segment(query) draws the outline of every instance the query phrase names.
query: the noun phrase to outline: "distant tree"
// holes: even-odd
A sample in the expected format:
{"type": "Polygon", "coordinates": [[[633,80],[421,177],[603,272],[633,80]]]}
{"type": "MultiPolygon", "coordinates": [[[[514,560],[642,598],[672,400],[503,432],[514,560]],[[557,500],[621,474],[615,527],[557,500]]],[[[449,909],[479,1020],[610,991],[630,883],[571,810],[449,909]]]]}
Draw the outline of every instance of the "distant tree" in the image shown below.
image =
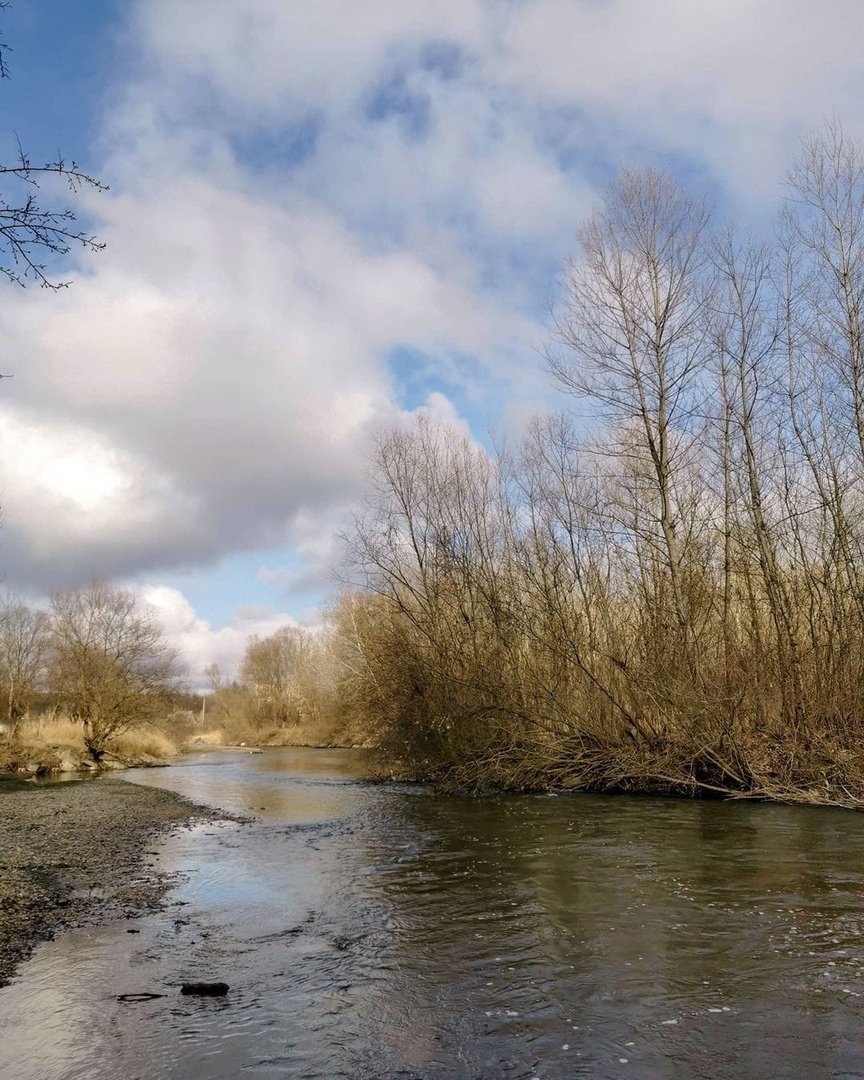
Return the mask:
{"type": "Polygon", "coordinates": [[[152,719],[162,708],[179,672],[175,653],[165,641],[161,627],[151,614],[141,609],[133,593],[116,588],[104,581],[94,581],[88,587],[57,593],[52,598],[52,624],[49,673],[51,686],[59,702],[74,719],[82,723],[86,747],[95,760],[101,758],[112,738],[134,724],[152,719]]]}
{"type": "Polygon", "coordinates": [[[204,669],[204,674],[207,680],[210,692],[215,695],[224,689],[229,685],[229,681],[226,677],[219,663],[213,662],[204,669]]]}
{"type": "Polygon", "coordinates": [[[249,641],[241,667],[241,682],[254,697],[256,717],[259,721],[285,725],[297,710],[295,681],[307,647],[304,632],[296,628],[285,626],[266,638],[252,637],[249,641]]]}
{"type": "Polygon", "coordinates": [[[48,637],[49,620],[46,613],[33,609],[10,594],[0,605],[0,679],[2,683],[2,713],[14,729],[27,710],[32,693],[43,671],[48,637]]]}

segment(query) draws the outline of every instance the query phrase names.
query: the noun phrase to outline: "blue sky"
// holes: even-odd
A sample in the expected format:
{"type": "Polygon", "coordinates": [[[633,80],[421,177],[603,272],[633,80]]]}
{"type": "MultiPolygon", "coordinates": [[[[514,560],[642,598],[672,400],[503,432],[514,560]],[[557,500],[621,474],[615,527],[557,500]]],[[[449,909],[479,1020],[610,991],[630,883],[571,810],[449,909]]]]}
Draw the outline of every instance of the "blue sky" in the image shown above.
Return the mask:
{"type": "Polygon", "coordinates": [[[122,4],[114,0],[89,0],[86,4],[72,5],[62,0],[40,0],[36,3],[17,3],[2,14],[3,38],[9,46],[10,79],[4,84],[3,137],[7,138],[10,130],[17,130],[28,147],[41,156],[51,155],[68,142],[78,152],[88,151],[98,137],[100,119],[116,73],[114,68],[118,33],[122,23],[122,4]]]}
{"type": "Polygon", "coordinates": [[[547,311],[577,227],[601,198],[602,185],[622,163],[660,164],[708,195],[720,210],[765,226],[786,164],[803,132],[837,112],[856,135],[862,133],[864,74],[857,48],[863,16],[857,0],[655,0],[441,0],[435,5],[405,0],[240,1],[226,6],[202,0],[46,0],[18,5],[0,17],[11,51],[0,150],[18,133],[35,159],[60,151],[99,174],[112,190],[79,206],[108,244],[104,253],[71,260],[72,288],[60,294],[7,289],[0,313],[5,367],[16,371],[0,397],[0,553],[7,585],[35,598],[100,573],[137,587],[157,608],[195,673],[212,660],[231,665],[249,633],[267,633],[286,620],[316,622],[339,551],[338,534],[362,497],[366,464],[375,433],[426,408],[482,441],[490,429],[517,436],[532,412],[555,401],[540,359],[547,311]]]}

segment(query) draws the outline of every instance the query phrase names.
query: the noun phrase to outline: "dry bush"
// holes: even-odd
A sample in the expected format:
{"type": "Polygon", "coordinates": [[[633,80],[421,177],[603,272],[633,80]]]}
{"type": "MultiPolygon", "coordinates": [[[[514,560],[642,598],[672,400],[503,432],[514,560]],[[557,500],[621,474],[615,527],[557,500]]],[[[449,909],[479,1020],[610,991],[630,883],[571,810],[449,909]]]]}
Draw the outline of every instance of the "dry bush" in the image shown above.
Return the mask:
{"type": "Polygon", "coordinates": [[[491,455],[427,417],[382,437],[374,465],[372,495],[353,532],[353,574],[366,593],[343,596],[333,614],[338,699],[347,721],[378,746],[388,769],[463,786],[572,787],[733,794],[860,805],[864,797],[864,395],[864,151],[835,124],[809,142],[791,174],[791,198],[784,207],[773,248],[713,227],[702,205],[661,174],[625,172],[580,234],[582,250],[568,271],[568,291],[557,325],[563,352],[549,358],[560,387],[592,405],[597,422],[591,430],[563,415],[540,418],[520,449],[491,455]]]}
{"type": "Polygon", "coordinates": [[[216,727],[192,733],[187,740],[187,745],[202,744],[208,746],[221,746],[224,742],[224,730],[216,727]]]}

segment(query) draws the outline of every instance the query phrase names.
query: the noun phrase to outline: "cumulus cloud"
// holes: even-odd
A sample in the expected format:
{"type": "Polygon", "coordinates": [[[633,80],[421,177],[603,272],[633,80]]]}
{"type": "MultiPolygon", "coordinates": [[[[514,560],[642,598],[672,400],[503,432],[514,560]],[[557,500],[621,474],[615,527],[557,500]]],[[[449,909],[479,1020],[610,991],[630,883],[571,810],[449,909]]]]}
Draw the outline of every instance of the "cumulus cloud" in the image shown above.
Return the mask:
{"type": "Polygon", "coordinates": [[[710,168],[721,185],[734,184],[740,194],[753,186],[775,190],[785,160],[805,128],[819,124],[834,111],[841,111],[859,131],[864,120],[860,104],[864,81],[855,34],[849,31],[860,22],[860,6],[853,0],[830,0],[817,6],[806,0],[722,0],[659,0],[648,5],[640,0],[617,0],[602,4],[564,0],[532,0],[506,26],[502,51],[492,62],[494,70],[535,100],[579,108],[592,119],[593,130],[619,154],[639,149],[643,155],[674,151],[710,168]]]}
{"type": "Polygon", "coordinates": [[[160,0],[138,5],[134,34],[150,44],[148,59],[153,69],[174,78],[178,68],[204,80],[208,94],[216,93],[223,108],[243,122],[279,119],[304,109],[326,110],[354,100],[358,86],[375,81],[401,53],[444,40],[481,45],[485,18],[483,0],[440,0],[434,5],[393,0],[376,0],[375,4],[358,5],[352,0],[324,0],[315,4],[287,5],[281,0],[249,0],[221,9],[216,17],[208,0],[160,0]]]}
{"type": "MultiPolygon", "coordinates": [[[[854,0],[829,0],[818,7],[800,0],[688,0],[580,2],[569,0],[444,0],[440,3],[252,0],[215,9],[207,0],[149,0],[130,7],[125,62],[97,142],[111,193],[88,203],[108,250],[81,263],[74,288],[58,295],[8,292],[0,311],[4,369],[16,372],[0,398],[0,550],[7,582],[37,590],[70,584],[95,574],[156,579],[169,568],[207,565],[235,552],[284,547],[287,558],[261,569],[258,579],[298,598],[321,586],[338,551],[333,530],[362,487],[367,450],[376,430],[424,406],[466,430],[495,403],[503,424],[523,425],[527,401],[542,397],[543,374],[534,353],[556,271],[612,162],[636,155],[703,170],[714,184],[740,200],[774,189],[784,159],[801,131],[837,109],[860,127],[864,73],[856,52],[854,0]],[[414,400],[406,401],[388,360],[400,348],[419,358],[414,400]]],[[[201,641],[217,651],[246,632],[243,618],[222,637],[196,617],[181,594],[155,592],[192,656],[201,641]]]]}
{"type": "Polygon", "coordinates": [[[489,349],[497,321],[460,286],[408,251],[372,251],[322,208],[303,199],[281,207],[252,192],[220,188],[216,178],[176,179],[144,194],[123,195],[105,209],[109,255],[60,297],[29,296],[0,312],[7,355],[22,359],[2,406],[6,466],[1,479],[8,537],[6,565],[15,578],[56,585],[83,571],[117,574],[216,557],[225,552],[290,542],[306,514],[325,513],[351,498],[362,478],[367,436],[395,411],[386,363],[388,349],[406,339],[428,348],[489,349]]]}
{"type": "Polygon", "coordinates": [[[143,585],[135,591],[141,601],[163,627],[166,640],[176,650],[188,684],[192,689],[202,689],[208,684],[204,669],[215,663],[227,678],[235,677],[249,639],[253,636],[266,637],[284,626],[299,626],[298,621],[288,613],[275,611],[265,606],[239,606],[233,620],[226,626],[215,628],[206,620],[199,617],[192,606],[180,590],[162,585],[143,585]]]}

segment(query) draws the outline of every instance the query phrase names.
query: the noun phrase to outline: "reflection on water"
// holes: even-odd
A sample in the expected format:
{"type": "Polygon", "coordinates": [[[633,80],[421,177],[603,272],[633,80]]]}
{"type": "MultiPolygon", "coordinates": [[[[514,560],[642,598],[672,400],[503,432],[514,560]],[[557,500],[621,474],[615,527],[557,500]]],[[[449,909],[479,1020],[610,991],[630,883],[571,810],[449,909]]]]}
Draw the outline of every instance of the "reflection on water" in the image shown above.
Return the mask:
{"type": "Polygon", "coordinates": [[[205,826],[173,837],[163,845],[163,864],[185,874],[164,914],[102,930],[65,935],[42,947],[0,997],[0,1075],[5,1080],[68,1078],[235,1078],[243,1076],[323,1078],[730,1078],[864,1077],[860,1028],[864,994],[864,837],[859,815],[766,806],[592,797],[434,798],[424,788],[367,786],[357,781],[359,759],[346,751],[276,750],[261,755],[203,753],[170,770],[141,772],[135,781],[170,787],[198,800],[259,815],[254,825],[205,826]],[[223,978],[233,987],[226,1000],[179,997],[181,980],[223,978]],[[167,994],[150,1002],[123,1004],[115,996],[139,990],[167,994]]]}

